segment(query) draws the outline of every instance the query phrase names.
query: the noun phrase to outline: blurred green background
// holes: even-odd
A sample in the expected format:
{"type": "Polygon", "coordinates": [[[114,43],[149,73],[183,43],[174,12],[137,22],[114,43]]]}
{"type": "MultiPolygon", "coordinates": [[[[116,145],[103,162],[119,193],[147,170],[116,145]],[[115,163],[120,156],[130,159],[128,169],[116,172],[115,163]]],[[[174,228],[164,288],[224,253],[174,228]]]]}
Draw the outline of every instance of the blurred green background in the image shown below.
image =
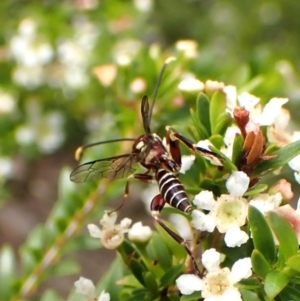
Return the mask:
{"type": "MultiPolygon", "coordinates": [[[[183,124],[188,117],[189,104],[180,102],[181,94],[176,87],[185,74],[192,73],[202,81],[209,79],[221,81],[244,89],[248,85],[249,91],[261,98],[263,103],[275,96],[290,98],[289,105],[295,126],[299,125],[300,112],[299,108],[300,90],[299,82],[300,2],[292,0],[280,1],[253,1],[167,0],[162,1],[142,0],[98,0],[40,1],[2,0],[0,4],[1,27],[0,35],[0,244],[11,243],[17,250],[35,224],[45,221],[57,197],[57,181],[61,168],[66,165],[75,167],[74,152],[77,146],[89,142],[124,137],[135,137],[141,134],[140,99],[145,94],[152,96],[157,77],[165,59],[172,55],[179,58],[166,72],[160,88],[151,127],[163,136],[165,124],[183,124]],[[194,40],[198,46],[197,52],[185,57],[178,48],[178,40],[194,40]]],[[[112,153],[91,149],[90,158],[96,159],[112,153]]],[[[58,289],[63,295],[70,290],[70,285],[61,285],[58,289]]],[[[120,153],[121,149],[117,146],[112,152],[120,153]]]]}

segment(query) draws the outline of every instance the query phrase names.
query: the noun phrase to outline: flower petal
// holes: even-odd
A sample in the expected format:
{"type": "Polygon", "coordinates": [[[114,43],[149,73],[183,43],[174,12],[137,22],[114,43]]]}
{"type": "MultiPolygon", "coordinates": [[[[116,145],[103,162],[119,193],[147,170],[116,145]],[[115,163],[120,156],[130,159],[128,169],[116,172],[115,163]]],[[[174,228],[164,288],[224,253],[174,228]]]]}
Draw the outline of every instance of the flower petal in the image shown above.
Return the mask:
{"type": "Polygon", "coordinates": [[[243,231],[241,231],[239,227],[233,227],[227,231],[225,235],[224,240],[227,246],[232,248],[235,247],[240,247],[240,246],[248,241],[249,237],[247,233],[243,231]]]}
{"type": "Polygon", "coordinates": [[[176,279],[177,288],[178,287],[180,291],[183,295],[189,295],[196,291],[198,291],[202,290],[203,286],[203,280],[193,274],[185,274],[183,275],[176,279]]]}
{"type": "Polygon", "coordinates": [[[202,263],[209,273],[216,270],[219,270],[219,266],[221,261],[221,254],[218,252],[213,248],[212,248],[205,251],[202,256],[202,263]]]}
{"type": "Polygon", "coordinates": [[[251,258],[249,257],[245,257],[247,258],[240,259],[234,263],[231,269],[231,273],[236,282],[240,281],[241,279],[245,279],[249,278],[252,274],[252,272],[251,267],[252,269],[251,258]]]}
{"type": "Polygon", "coordinates": [[[249,178],[244,172],[240,171],[233,171],[229,177],[226,182],[226,187],[229,192],[230,195],[238,197],[239,196],[243,196],[243,195],[247,190],[249,186],[250,180],[249,178]]]}

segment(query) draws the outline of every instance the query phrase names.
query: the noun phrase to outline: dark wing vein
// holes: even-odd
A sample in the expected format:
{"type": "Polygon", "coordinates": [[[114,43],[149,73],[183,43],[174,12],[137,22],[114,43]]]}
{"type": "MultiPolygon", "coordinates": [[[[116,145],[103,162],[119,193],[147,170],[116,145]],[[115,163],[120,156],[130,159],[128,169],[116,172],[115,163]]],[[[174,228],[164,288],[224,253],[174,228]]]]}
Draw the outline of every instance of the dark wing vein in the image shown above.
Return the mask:
{"type": "Polygon", "coordinates": [[[86,163],[83,164],[74,169],[70,176],[71,181],[78,183],[90,181],[94,181],[103,178],[108,178],[112,179],[123,178],[130,175],[134,173],[135,169],[131,166],[137,162],[138,162],[137,156],[133,154],[125,154],[119,156],[97,160],[86,163]]]}

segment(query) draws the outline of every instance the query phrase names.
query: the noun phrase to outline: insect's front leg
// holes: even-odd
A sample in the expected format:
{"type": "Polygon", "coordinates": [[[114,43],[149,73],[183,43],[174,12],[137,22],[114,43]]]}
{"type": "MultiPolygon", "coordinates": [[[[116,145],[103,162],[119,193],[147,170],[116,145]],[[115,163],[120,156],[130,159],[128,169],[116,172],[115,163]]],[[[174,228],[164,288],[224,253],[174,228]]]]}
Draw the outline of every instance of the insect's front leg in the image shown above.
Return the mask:
{"type": "Polygon", "coordinates": [[[181,152],[178,139],[174,139],[171,135],[172,132],[166,128],[167,129],[166,136],[166,143],[168,147],[170,153],[175,162],[177,163],[180,168],[181,166],[181,152]]]}
{"type": "Polygon", "coordinates": [[[165,223],[159,218],[159,214],[160,212],[163,208],[166,202],[165,201],[161,194],[158,194],[158,195],[154,197],[151,203],[151,213],[153,217],[159,224],[173,239],[184,247],[192,262],[194,269],[199,276],[202,277],[202,274],[199,269],[197,263],[189,246],[186,240],[184,239],[175,232],[165,225],[165,223]]]}
{"type": "Polygon", "coordinates": [[[178,133],[176,130],[169,126],[166,127],[167,132],[167,136],[168,136],[170,141],[177,142],[179,141],[183,143],[190,149],[194,152],[198,152],[202,154],[203,156],[207,158],[215,165],[219,166],[223,166],[220,156],[217,154],[204,148],[198,146],[192,141],[178,133]]]}

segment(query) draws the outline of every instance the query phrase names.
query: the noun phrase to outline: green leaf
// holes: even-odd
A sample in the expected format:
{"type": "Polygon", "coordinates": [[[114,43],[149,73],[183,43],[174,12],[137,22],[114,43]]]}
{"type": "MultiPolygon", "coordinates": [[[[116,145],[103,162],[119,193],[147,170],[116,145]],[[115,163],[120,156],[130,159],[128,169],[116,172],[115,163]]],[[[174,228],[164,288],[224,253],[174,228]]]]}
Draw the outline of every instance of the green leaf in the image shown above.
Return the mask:
{"type": "Polygon", "coordinates": [[[57,301],[64,300],[53,290],[47,290],[43,295],[41,299],[39,300],[42,301],[53,301],[53,300],[57,301]]]}
{"type": "Polygon", "coordinates": [[[298,242],[297,237],[295,231],[290,224],[290,223],[283,218],[279,216],[274,212],[269,212],[267,215],[267,219],[279,242],[279,251],[284,257],[285,261],[286,261],[292,256],[298,253],[298,242]]]}
{"type": "Polygon", "coordinates": [[[9,300],[9,297],[11,293],[11,284],[12,282],[15,278],[15,274],[16,268],[14,252],[12,247],[7,245],[5,245],[1,248],[0,253],[0,283],[1,281],[0,287],[1,285],[0,294],[0,300],[9,300]]]}
{"type": "Polygon", "coordinates": [[[211,125],[209,117],[210,105],[210,101],[206,95],[202,93],[200,93],[196,101],[196,116],[197,116],[200,123],[203,127],[205,130],[202,135],[200,140],[206,139],[207,138],[211,136],[211,125]]]}
{"type": "MultiPolygon", "coordinates": [[[[149,248],[152,254],[154,260],[158,261],[158,264],[164,269],[162,270],[168,271],[172,266],[172,255],[169,249],[166,245],[166,243],[162,237],[157,233],[153,233],[153,235],[147,247],[148,248],[149,248]]],[[[163,228],[162,231],[164,231],[163,228]]]]}
{"type": "Polygon", "coordinates": [[[213,134],[215,134],[224,135],[227,129],[232,123],[232,119],[229,113],[228,113],[224,111],[224,112],[219,115],[216,121],[216,123],[213,134]]]}
{"type": "Polygon", "coordinates": [[[300,273],[300,254],[296,254],[296,255],[289,257],[287,261],[287,265],[291,268],[295,270],[300,273]]]}
{"type": "Polygon", "coordinates": [[[258,293],[249,290],[243,289],[241,289],[239,290],[242,296],[243,301],[262,301],[264,300],[260,298],[257,294],[258,293]]]}
{"type": "Polygon", "coordinates": [[[236,166],[237,164],[238,166],[241,155],[243,147],[244,141],[243,136],[239,134],[236,134],[234,141],[232,153],[232,161],[236,166]]]}
{"type": "MultiPolygon", "coordinates": [[[[134,290],[136,291],[132,292],[130,296],[125,296],[126,299],[122,298],[121,300],[132,301],[142,301],[140,300],[146,301],[150,301],[154,299],[150,299],[149,292],[147,290],[143,289],[138,289],[140,290],[134,290]]],[[[116,299],[114,300],[120,300],[118,299],[120,298],[116,299]]],[[[115,299],[110,299],[113,300],[115,299]]]]}
{"type": "Polygon", "coordinates": [[[145,286],[144,277],[143,279],[143,274],[146,270],[144,266],[137,260],[134,258],[129,261],[129,267],[131,271],[138,281],[144,286],[145,286]]]}
{"type": "Polygon", "coordinates": [[[299,299],[300,293],[300,289],[298,288],[293,287],[289,285],[288,284],[279,294],[279,295],[281,298],[281,300],[285,301],[289,300],[294,301],[298,301],[299,299]]]}
{"type": "Polygon", "coordinates": [[[248,290],[254,290],[258,289],[262,286],[260,280],[253,278],[246,278],[248,279],[243,279],[238,282],[238,287],[248,290]]]}
{"type": "Polygon", "coordinates": [[[226,111],[226,101],[224,92],[218,91],[213,94],[210,104],[209,117],[210,117],[211,131],[213,133],[219,133],[216,131],[219,117],[221,115],[226,111]]]}
{"type": "Polygon", "coordinates": [[[249,189],[244,195],[245,196],[255,195],[263,192],[267,190],[268,186],[267,184],[258,184],[254,186],[249,189]]]}
{"type": "Polygon", "coordinates": [[[149,271],[147,271],[147,272],[143,274],[144,281],[145,285],[146,288],[154,294],[158,291],[158,286],[156,280],[156,279],[153,274],[149,271]]]}
{"type": "Polygon", "coordinates": [[[198,292],[195,292],[189,295],[183,295],[180,299],[180,301],[191,301],[200,300],[201,296],[201,292],[200,291],[196,291],[198,292]]]}
{"type": "Polygon", "coordinates": [[[248,213],[248,218],[255,248],[260,252],[269,263],[269,264],[273,264],[276,260],[276,250],[274,241],[272,233],[270,228],[264,216],[258,209],[253,206],[249,206],[248,213]]]}
{"type": "Polygon", "coordinates": [[[168,271],[167,271],[161,279],[160,283],[162,287],[166,287],[174,284],[176,279],[179,277],[183,270],[183,264],[181,264],[173,267],[168,271]]]}
{"type": "MultiPolygon", "coordinates": [[[[122,278],[127,270],[128,270],[126,266],[126,270],[125,268],[121,256],[118,256],[113,262],[108,270],[97,285],[97,291],[102,292],[100,291],[105,290],[109,292],[111,297],[111,300],[119,300],[119,295],[123,287],[116,285],[116,282],[122,278]]],[[[133,284],[136,284],[137,282],[135,279],[136,283],[133,284]]]]}
{"type": "Polygon", "coordinates": [[[259,276],[264,279],[269,272],[271,271],[271,267],[267,260],[265,258],[258,250],[254,249],[251,255],[252,268],[255,273],[259,276]]]}
{"type": "Polygon", "coordinates": [[[276,157],[270,160],[267,160],[260,163],[251,174],[253,176],[261,176],[261,174],[265,173],[268,171],[277,169],[283,166],[300,153],[300,140],[297,141],[292,143],[272,153],[272,155],[275,155],[276,157]]]}
{"type": "Polygon", "coordinates": [[[218,149],[220,149],[224,144],[224,139],[222,135],[214,134],[216,135],[212,135],[209,139],[210,142],[218,149]]]}
{"type": "MultiPolygon", "coordinates": [[[[183,246],[179,243],[165,231],[162,227],[155,223],[156,227],[161,238],[163,239],[164,243],[167,247],[171,255],[170,260],[172,263],[172,255],[179,260],[180,259],[186,258],[187,255],[185,250],[183,246]]],[[[164,221],[164,222],[170,229],[178,234],[178,232],[175,228],[170,222],[164,221]]],[[[171,263],[171,265],[170,268],[172,265],[171,263]]]]}
{"type": "Polygon", "coordinates": [[[49,269],[49,273],[50,271],[49,275],[54,276],[62,276],[75,274],[80,272],[80,267],[78,263],[74,260],[70,259],[66,259],[64,260],[63,260],[58,264],[49,269]]]}
{"type": "Polygon", "coordinates": [[[266,293],[269,298],[273,298],[279,294],[287,285],[289,281],[288,277],[283,273],[279,271],[271,271],[271,272],[267,274],[265,281],[264,288],[266,293]]]}

